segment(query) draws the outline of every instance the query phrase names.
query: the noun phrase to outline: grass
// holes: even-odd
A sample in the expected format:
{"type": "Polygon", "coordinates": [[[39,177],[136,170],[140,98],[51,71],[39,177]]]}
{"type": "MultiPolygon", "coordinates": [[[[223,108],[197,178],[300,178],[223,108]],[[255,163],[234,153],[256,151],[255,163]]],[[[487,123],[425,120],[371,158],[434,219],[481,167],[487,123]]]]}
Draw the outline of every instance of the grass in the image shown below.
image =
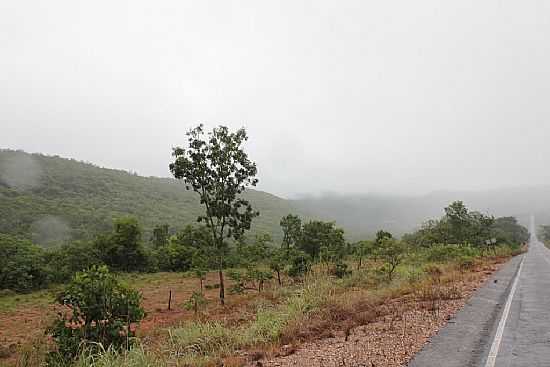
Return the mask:
{"type": "Polygon", "coordinates": [[[57,286],[46,289],[24,294],[20,294],[3,291],[6,293],[0,294],[0,312],[12,312],[23,306],[45,306],[53,301],[52,300],[61,288],[57,286]]]}
{"type": "MultiPolygon", "coordinates": [[[[462,292],[458,284],[469,279],[474,268],[483,269],[496,258],[505,258],[518,253],[520,248],[501,247],[494,251],[483,252],[478,249],[447,247],[417,250],[400,265],[392,282],[377,270],[379,264],[371,259],[363,269],[355,269],[350,276],[340,279],[329,276],[320,268],[315,268],[303,283],[279,287],[274,283],[264,293],[251,292],[245,295],[229,297],[229,304],[224,308],[211,304],[204,315],[156,333],[153,343],[146,335],[140,344],[129,352],[119,355],[109,350],[99,357],[83,354],[77,366],[215,366],[222,362],[227,366],[242,366],[246,362],[240,351],[249,351],[248,358],[260,358],[277,350],[283,345],[289,345],[293,348],[303,342],[343,333],[347,336],[353,328],[373,322],[383,316],[403,312],[412,300],[423,301],[430,310],[436,313],[442,300],[462,298],[462,292]]],[[[182,274],[160,273],[123,275],[124,280],[136,287],[158,287],[167,282],[192,282],[182,274]]],[[[48,300],[48,293],[40,292],[34,295],[25,295],[27,302],[48,300]]],[[[0,301],[12,305],[3,297],[0,301]]]]}

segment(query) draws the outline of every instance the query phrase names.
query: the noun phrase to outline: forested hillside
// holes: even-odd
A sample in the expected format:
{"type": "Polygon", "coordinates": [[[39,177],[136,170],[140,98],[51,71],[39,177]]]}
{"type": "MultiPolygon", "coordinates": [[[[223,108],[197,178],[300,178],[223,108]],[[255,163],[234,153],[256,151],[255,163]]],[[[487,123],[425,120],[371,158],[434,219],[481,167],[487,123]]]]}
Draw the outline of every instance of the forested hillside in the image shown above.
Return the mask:
{"type": "MultiPolygon", "coordinates": [[[[113,219],[129,214],[135,216],[144,228],[145,236],[149,236],[153,227],[166,222],[174,231],[194,222],[201,211],[196,194],[186,190],[182,183],[170,178],[142,177],[125,171],[108,169],[75,160],[14,151],[0,150],[0,233],[16,234],[42,244],[56,243],[66,238],[79,239],[92,237],[96,234],[111,231],[113,219]]],[[[376,231],[382,228],[399,235],[418,229],[425,220],[442,215],[441,207],[455,200],[463,200],[468,206],[485,213],[491,212],[498,216],[515,216],[524,224],[532,212],[542,221],[550,217],[547,209],[550,205],[550,188],[537,188],[480,192],[440,192],[423,196],[341,195],[326,195],[318,197],[306,197],[296,200],[286,200],[264,192],[251,190],[246,192],[246,196],[262,214],[254,221],[251,236],[260,233],[269,233],[279,243],[281,239],[280,218],[289,213],[297,213],[306,217],[334,221],[345,230],[349,241],[372,237],[376,231]]]]}
{"type": "MultiPolygon", "coordinates": [[[[113,219],[127,215],[135,216],[144,229],[145,236],[149,236],[154,226],[166,223],[173,230],[180,229],[186,225],[194,223],[201,210],[196,194],[186,190],[182,183],[168,178],[142,177],[125,171],[101,168],[91,164],[64,158],[4,150],[0,152],[0,233],[12,234],[31,239],[36,243],[44,245],[56,244],[67,239],[84,239],[112,230],[113,219]]],[[[296,211],[288,201],[264,192],[249,190],[245,195],[261,214],[254,222],[250,236],[259,233],[270,233],[277,242],[281,237],[279,222],[284,215],[296,211]]]]}

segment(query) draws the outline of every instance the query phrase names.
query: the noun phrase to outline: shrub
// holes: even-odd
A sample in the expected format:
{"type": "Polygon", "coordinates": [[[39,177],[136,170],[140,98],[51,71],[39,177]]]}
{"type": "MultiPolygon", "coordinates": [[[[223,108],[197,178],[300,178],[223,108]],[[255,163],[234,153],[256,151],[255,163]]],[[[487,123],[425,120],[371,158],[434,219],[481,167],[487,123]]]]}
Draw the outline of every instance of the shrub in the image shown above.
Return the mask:
{"type": "Polygon", "coordinates": [[[105,266],[93,266],[87,271],[77,273],[63,292],[58,297],[57,302],[69,308],[69,312],[64,314],[60,313],[58,318],[48,330],[56,344],[57,349],[48,355],[50,363],[68,363],[75,360],[79,354],[84,348],[92,352],[111,348],[118,350],[125,348],[129,348],[135,335],[135,323],[141,321],[145,315],[144,310],[140,305],[141,301],[141,294],[119,283],[105,266]]]}
{"type": "Polygon", "coordinates": [[[44,261],[44,251],[39,247],[25,240],[20,240],[12,236],[0,234],[0,289],[6,289],[18,292],[27,292],[45,286],[48,280],[48,276],[44,261]]]}
{"type": "Polygon", "coordinates": [[[300,251],[296,251],[289,254],[289,261],[290,265],[287,272],[288,275],[293,278],[297,278],[302,276],[306,274],[311,268],[311,262],[309,257],[304,253],[300,251]]]}
{"type": "Polygon", "coordinates": [[[392,238],[385,238],[381,240],[381,241],[379,246],[376,251],[377,256],[383,261],[383,266],[380,270],[385,273],[390,281],[392,280],[395,271],[399,265],[403,260],[407,252],[407,248],[403,242],[396,240],[392,238]]]}
{"type": "Polygon", "coordinates": [[[348,276],[351,275],[352,271],[348,269],[348,265],[346,263],[342,262],[338,262],[335,264],[334,275],[339,278],[343,278],[348,276]]]}
{"type": "Polygon", "coordinates": [[[434,245],[426,249],[426,260],[430,262],[437,262],[441,263],[448,262],[455,260],[459,260],[470,259],[478,256],[481,254],[480,249],[467,245],[437,244],[439,245],[434,245]]]}
{"type": "Polygon", "coordinates": [[[189,299],[189,300],[184,303],[184,308],[188,310],[193,310],[195,315],[197,315],[199,311],[202,307],[206,305],[207,301],[203,294],[199,292],[193,292],[189,299]]]}

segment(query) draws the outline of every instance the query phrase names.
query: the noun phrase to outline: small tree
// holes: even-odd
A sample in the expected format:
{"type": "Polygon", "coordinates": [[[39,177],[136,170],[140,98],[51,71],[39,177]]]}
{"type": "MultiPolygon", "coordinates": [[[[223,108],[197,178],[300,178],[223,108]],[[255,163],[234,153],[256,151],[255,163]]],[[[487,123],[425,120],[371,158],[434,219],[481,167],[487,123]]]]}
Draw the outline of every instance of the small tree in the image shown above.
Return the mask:
{"type": "Polygon", "coordinates": [[[276,273],[279,286],[283,285],[282,284],[281,274],[284,270],[288,263],[288,254],[286,249],[275,249],[269,258],[269,263],[270,269],[276,273]]]}
{"type": "Polygon", "coordinates": [[[161,225],[157,225],[153,230],[153,234],[151,240],[151,241],[156,248],[161,247],[167,244],[168,243],[169,235],[169,228],[168,224],[163,224],[161,225]]]}
{"type": "Polygon", "coordinates": [[[272,273],[268,271],[263,271],[258,269],[252,268],[247,270],[246,278],[250,280],[255,284],[258,291],[259,293],[263,290],[265,282],[266,282],[272,279],[272,273]]]}
{"type": "Polygon", "coordinates": [[[311,221],[303,225],[302,233],[298,244],[298,248],[306,253],[314,260],[319,259],[321,250],[325,246],[329,252],[335,256],[343,256],[346,249],[346,243],[344,237],[344,231],[340,228],[335,227],[335,223],[331,222],[315,221],[311,221]]]}
{"type": "Polygon", "coordinates": [[[220,286],[220,303],[224,304],[225,297],[224,276],[223,278],[224,261],[228,248],[226,239],[232,238],[237,239],[243,235],[245,231],[250,229],[252,219],[259,214],[252,207],[241,195],[248,187],[256,185],[258,181],[255,177],[257,173],[256,164],[249,159],[242,146],[247,139],[247,135],[244,129],[240,129],[235,132],[230,132],[224,125],[213,129],[206,138],[202,124],[187,133],[188,139],[188,145],[186,149],[179,147],[173,149],[174,162],[169,167],[175,178],[184,180],[186,187],[198,193],[201,203],[205,209],[205,213],[197,218],[199,222],[205,222],[211,232],[216,255],[220,286]]]}
{"type": "Polygon", "coordinates": [[[358,271],[362,266],[363,262],[363,259],[367,258],[369,256],[374,253],[375,246],[373,241],[360,241],[355,244],[353,249],[353,253],[355,257],[356,257],[358,262],[357,267],[358,271]]]}
{"type": "Polygon", "coordinates": [[[311,268],[311,259],[305,252],[295,249],[291,249],[290,254],[289,252],[288,259],[289,265],[287,273],[291,278],[299,278],[305,275],[311,268]]]}
{"type": "Polygon", "coordinates": [[[203,294],[203,288],[204,280],[206,280],[206,278],[208,267],[208,262],[206,258],[199,253],[196,253],[193,257],[192,263],[193,265],[193,271],[195,275],[199,280],[200,284],[200,293],[203,294]]]}
{"type": "Polygon", "coordinates": [[[105,349],[112,347],[118,350],[124,348],[128,349],[135,334],[134,324],[144,319],[145,313],[141,305],[141,293],[120,284],[105,266],[93,266],[87,271],[77,273],[70,283],[58,297],[58,303],[69,308],[69,312],[65,314],[59,314],[59,317],[48,330],[57,345],[57,351],[50,353],[49,357],[52,364],[56,361],[69,362],[77,358],[83,346],[97,352],[99,344],[105,349]]]}
{"type": "Polygon", "coordinates": [[[392,234],[389,232],[383,230],[379,230],[376,234],[376,238],[375,241],[376,245],[380,245],[383,240],[385,239],[389,239],[393,238],[392,234]]]}
{"type": "Polygon", "coordinates": [[[198,292],[193,292],[189,299],[189,300],[184,303],[184,308],[188,310],[193,310],[196,317],[201,308],[205,306],[207,303],[207,301],[203,294],[198,292]]]}
{"type": "Polygon", "coordinates": [[[404,243],[395,239],[391,238],[385,238],[380,242],[380,246],[376,250],[378,257],[384,262],[383,269],[387,275],[390,282],[393,278],[394,273],[398,266],[400,265],[406,254],[406,247],[404,243]]]}

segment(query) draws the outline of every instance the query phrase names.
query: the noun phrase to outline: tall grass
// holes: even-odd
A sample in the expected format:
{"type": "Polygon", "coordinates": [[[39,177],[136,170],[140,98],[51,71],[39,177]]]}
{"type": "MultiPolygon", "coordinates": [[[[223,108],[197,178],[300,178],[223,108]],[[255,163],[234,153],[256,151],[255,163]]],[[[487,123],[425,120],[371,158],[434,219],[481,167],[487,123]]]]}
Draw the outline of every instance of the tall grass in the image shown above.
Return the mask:
{"type": "Polygon", "coordinates": [[[237,325],[230,325],[220,321],[193,321],[168,330],[168,342],[161,357],[147,353],[142,347],[137,347],[125,354],[118,355],[113,351],[108,351],[99,356],[83,354],[75,366],[109,367],[114,366],[132,367],[183,366],[210,366],[217,363],[241,350],[260,348],[287,342],[292,339],[292,335],[298,333],[308,336],[308,328],[312,334],[342,323],[348,328],[367,323],[386,312],[381,306],[385,300],[411,294],[420,299],[437,301],[460,298],[460,290],[453,286],[453,277],[459,276],[463,265],[482,261],[483,257],[502,257],[516,254],[520,249],[504,245],[489,251],[465,245],[438,245],[430,248],[415,249],[399,267],[398,274],[390,283],[376,272],[377,261],[372,261],[365,269],[355,270],[352,275],[343,279],[336,279],[320,272],[306,277],[303,284],[280,288],[278,298],[284,300],[279,303],[257,302],[255,313],[251,320],[237,325]]]}

